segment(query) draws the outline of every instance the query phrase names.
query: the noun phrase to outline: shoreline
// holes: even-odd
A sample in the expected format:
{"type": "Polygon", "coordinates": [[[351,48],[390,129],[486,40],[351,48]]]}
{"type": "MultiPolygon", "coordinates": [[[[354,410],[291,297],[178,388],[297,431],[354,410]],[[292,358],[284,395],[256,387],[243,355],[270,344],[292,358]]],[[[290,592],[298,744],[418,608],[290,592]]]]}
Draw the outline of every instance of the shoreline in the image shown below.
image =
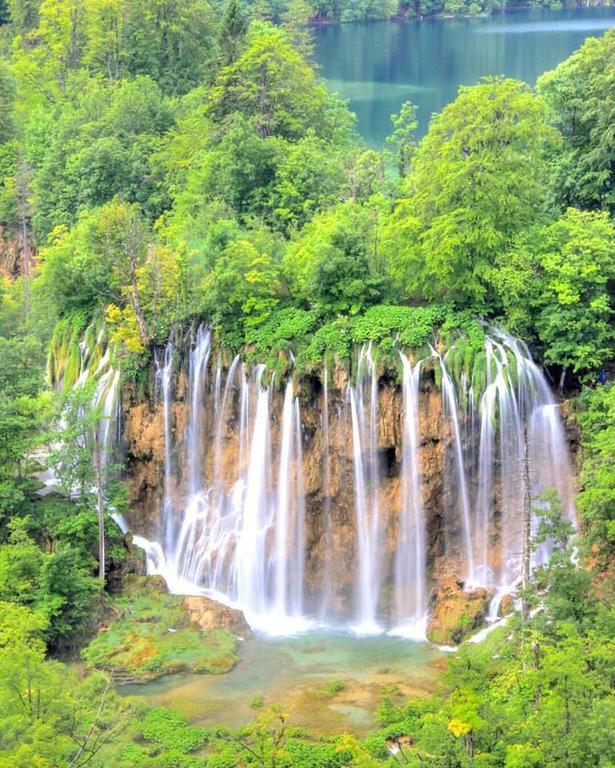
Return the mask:
{"type": "Polygon", "coordinates": [[[518,12],[525,12],[533,10],[554,11],[582,9],[595,10],[600,9],[615,8],[615,1],[590,4],[579,2],[565,2],[552,6],[536,6],[530,3],[471,13],[467,12],[459,13],[440,12],[425,14],[421,14],[397,12],[393,15],[374,18],[343,20],[344,19],[324,16],[320,17],[316,16],[309,20],[309,26],[313,29],[325,28],[340,25],[368,24],[386,22],[412,23],[434,19],[441,20],[471,19],[492,17],[498,15],[513,15],[518,12]]]}

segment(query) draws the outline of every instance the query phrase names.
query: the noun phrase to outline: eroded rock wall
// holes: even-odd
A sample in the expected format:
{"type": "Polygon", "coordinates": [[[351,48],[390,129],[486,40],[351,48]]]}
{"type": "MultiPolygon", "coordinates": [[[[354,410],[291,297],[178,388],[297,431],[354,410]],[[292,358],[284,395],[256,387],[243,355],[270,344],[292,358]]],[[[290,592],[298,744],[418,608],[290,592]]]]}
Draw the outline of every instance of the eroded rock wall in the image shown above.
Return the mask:
{"type": "MultiPolygon", "coordinates": [[[[300,399],[305,503],[305,588],[310,610],[317,611],[324,594],[334,612],[341,612],[351,603],[356,585],[357,536],[352,428],[348,403],[348,373],[341,367],[332,372],[328,393],[328,442],[324,416],[325,391],[319,378],[304,377],[295,386],[300,399]]],[[[428,546],[428,580],[431,588],[445,578],[463,581],[465,572],[457,476],[453,462],[451,421],[443,412],[441,393],[435,382],[433,369],[426,367],[420,381],[419,412],[421,487],[428,546]]],[[[123,429],[127,472],[131,489],[131,527],[135,532],[160,541],[164,485],[164,416],[152,369],[149,394],[139,401],[128,391],[124,397],[123,429]]],[[[383,582],[390,584],[402,505],[402,475],[403,393],[394,371],[384,372],[378,380],[378,453],[380,482],[377,490],[384,550],[389,556],[382,559],[383,582]]],[[[230,387],[228,400],[221,414],[221,384],[226,376],[223,370],[217,380],[211,363],[203,393],[200,428],[203,478],[207,487],[216,475],[216,484],[230,490],[237,479],[241,463],[247,460],[238,438],[240,423],[240,387],[230,387]]],[[[172,446],[171,505],[178,515],[185,506],[187,490],[187,431],[191,406],[187,374],[181,370],[174,375],[171,415],[172,446]]],[[[272,389],[270,407],[271,477],[277,477],[284,393],[282,387],[272,389]]],[[[489,537],[486,543],[494,569],[499,566],[498,527],[500,501],[496,485],[491,501],[495,525],[478,535],[489,537]]],[[[477,451],[471,446],[466,457],[470,499],[475,497],[476,466],[471,466],[477,451]]],[[[390,614],[392,595],[384,588],[378,613],[390,614]]],[[[570,425],[566,431],[574,450],[576,431],[570,425]]],[[[476,437],[469,434],[470,425],[462,423],[469,445],[476,437]]]]}

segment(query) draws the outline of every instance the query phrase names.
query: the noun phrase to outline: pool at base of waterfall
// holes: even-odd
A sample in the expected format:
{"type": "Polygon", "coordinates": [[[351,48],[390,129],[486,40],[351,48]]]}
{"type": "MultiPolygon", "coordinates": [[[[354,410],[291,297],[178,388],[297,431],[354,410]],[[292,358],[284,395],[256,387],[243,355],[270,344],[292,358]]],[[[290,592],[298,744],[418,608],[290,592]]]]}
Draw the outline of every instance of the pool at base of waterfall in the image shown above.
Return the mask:
{"type": "Polygon", "coordinates": [[[375,714],[384,694],[400,701],[412,695],[427,695],[434,689],[436,680],[446,663],[446,654],[431,645],[387,636],[370,637],[314,632],[286,638],[274,638],[258,634],[240,644],[240,661],[232,671],[223,675],[173,675],[143,684],[121,686],[120,693],[145,697],[153,705],[171,707],[185,714],[195,725],[239,727],[253,719],[255,713],[250,704],[257,697],[263,696],[265,704],[281,704],[288,714],[290,724],[308,729],[311,733],[327,735],[347,731],[361,736],[377,727],[375,714]]]}

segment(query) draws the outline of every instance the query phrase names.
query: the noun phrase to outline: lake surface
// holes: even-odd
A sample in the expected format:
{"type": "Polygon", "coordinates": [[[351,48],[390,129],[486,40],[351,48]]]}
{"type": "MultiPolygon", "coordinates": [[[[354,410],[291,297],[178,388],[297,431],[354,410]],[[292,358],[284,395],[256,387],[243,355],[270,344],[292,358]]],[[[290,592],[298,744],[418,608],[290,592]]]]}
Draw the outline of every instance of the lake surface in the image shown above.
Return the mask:
{"type": "Polygon", "coordinates": [[[316,28],[316,59],[331,90],[350,101],[350,107],[357,115],[359,132],[371,146],[382,146],[391,131],[390,115],[397,112],[404,101],[410,100],[418,107],[419,135],[425,134],[430,116],[455,98],[460,85],[473,85],[483,76],[500,74],[520,79],[533,85],[540,74],[553,68],[580,46],[586,37],[601,34],[615,24],[615,8],[577,8],[557,10],[527,10],[480,18],[446,19],[430,19],[419,21],[389,21],[325,26],[316,28]]]}
{"type": "Polygon", "coordinates": [[[289,724],[306,728],[316,734],[331,734],[346,730],[361,736],[376,727],[374,715],[384,693],[399,701],[411,695],[425,695],[433,692],[448,655],[428,643],[415,643],[391,637],[357,637],[347,634],[308,633],[294,637],[276,638],[257,635],[239,645],[240,662],[230,673],[223,675],[173,675],[145,684],[121,686],[120,693],[146,697],[150,704],[172,707],[182,712],[194,723],[205,727],[222,724],[229,727],[240,727],[254,718],[250,703],[256,696],[263,696],[266,704],[279,703],[289,712],[289,724]]]}

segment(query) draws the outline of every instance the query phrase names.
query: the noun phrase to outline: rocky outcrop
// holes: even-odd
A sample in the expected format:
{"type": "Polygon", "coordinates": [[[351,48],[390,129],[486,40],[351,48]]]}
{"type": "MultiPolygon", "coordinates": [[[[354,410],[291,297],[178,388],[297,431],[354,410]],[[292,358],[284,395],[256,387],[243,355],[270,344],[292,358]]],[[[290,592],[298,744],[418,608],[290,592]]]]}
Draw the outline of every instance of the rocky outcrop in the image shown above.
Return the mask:
{"type": "Polygon", "coordinates": [[[485,618],[489,596],[487,590],[480,588],[468,592],[464,591],[462,582],[455,577],[445,577],[438,584],[432,594],[430,602],[430,616],[427,629],[427,636],[430,641],[439,645],[457,645],[473,630],[479,627],[485,618]]]}
{"type": "Polygon", "coordinates": [[[498,617],[504,617],[510,614],[514,611],[514,596],[510,594],[504,594],[501,599],[498,611],[498,617]]]}
{"type": "Polygon", "coordinates": [[[247,639],[251,634],[251,630],[245,619],[244,614],[240,611],[203,596],[188,596],[183,599],[183,606],[189,616],[191,622],[205,632],[217,629],[224,629],[240,639],[247,639]]]}
{"type": "Polygon", "coordinates": [[[231,670],[238,660],[236,638],[223,628],[215,627],[205,630],[193,621],[180,596],[169,594],[164,581],[158,577],[133,577],[126,577],[123,593],[107,603],[105,622],[91,642],[82,652],[87,668],[105,670],[118,683],[146,682],[168,674],[184,672],[193,673],[222,674],[231,670]]]}
{"type": "MultiPolygon", "coordinates": [[[[23,247],[22,240],[19,234],[13,233],[0,225],[0,277],[5,276],[11,278],[19,277],[23,273],[24,267],[23,247]]],[[[30,267],[32,270],[35,260],[34,246],[30,244],[30,267]]]]}
{"type": "MultiPolygon", "coordinates": [[[[112,561],[112,566],[108,571],[106,576],[107,580],[107,587],[110,593],[117,593],[122,590],[126,582],[134,577],[143,577],[146,575],[145,560],[143,550],[133,544],[131,540],[131,535],[123,536],[121,543],[123,551],[123,557],[117,561],[112,561]]],[[[166,592],[166,585],[162,579],[153,577],[157,583],[162,582],[161,587],[166,592]]]]}

